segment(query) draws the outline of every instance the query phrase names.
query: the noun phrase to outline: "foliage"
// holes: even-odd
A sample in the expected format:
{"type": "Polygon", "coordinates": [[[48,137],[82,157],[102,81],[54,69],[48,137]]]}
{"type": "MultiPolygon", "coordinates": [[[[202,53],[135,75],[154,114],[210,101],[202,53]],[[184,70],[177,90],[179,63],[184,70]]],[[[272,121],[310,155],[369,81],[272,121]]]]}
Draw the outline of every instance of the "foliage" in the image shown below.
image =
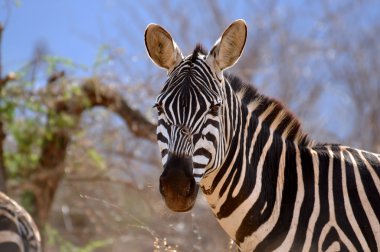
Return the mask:
{"type": "Polygon", "coordinates": [[[4,154],[7,171],[9,178],[18,180],[29,177],[29,176],[37,166],[40,156],[40,151],[44,138],[49,139],[53,131],[59,128],[65,129],[74,126],[75,122],[71,115],[64,113],[50,113],[50,107],[54,105],[54,100],[61,96],[63,100],[68,100],[74,96],[80,95],[80,90],[77,86],[66,83],[57,83],[53,88],[56,90],[48,90],[47,86],[41,83],[39,76],[50,76],[57,69],[62,69],[77,68],[78,66],[68,59],[60,58],[50,56],[40,57],[41,62],[34,64],[40,67],[36,69],[32,64],[27,64],[16,73],[18,79],[9,83],[2,91],[0,95],[0,119],[5,125],[8,138],[8,144],[4,154]],[[62,93],[59,97],[56,92],[62,93]]]}
{"type": "Polygon", "coordinates": [[[67,130],[75,126],[75,120],[71,115],[64,113],[55,113],[54,110],[55,103],[60,100],[68,100],[75,96],[81,95],[79,88],[67,82],[58,82],[56,83],[52,80],[42,80],[53,75],[46,75],[59,67],[62,69],[72,67],[73,63],[69,60],[57,59],[53,57],[37,57],[39,60],[32,60],[32,63],[27,64],[16,73],[17,79],[9,82],[1,89],[0,98],[0,119],[4,130],[7,137],[4,144],[5,148],[1,154],[4,159],[5,171],[8,184],[14,187],[19,187],[28,184],[25,188],[19,191],[19,197],[23,206],[31,213],[35,215],[39,213],[40,209],[37,209],[36,204],[37,194],[36,187],[29,183],[34,173],[40,168],[43,159],[42,154],[43,147],[45,142],[52,140],[54,132],[61,130],[67,130]]]}
{"type": "Polygon", "coordinates": [[[23,89],[15,91],[15,87],[12,85],[10,89],[7,88],[3,90],[0,105],[0,119],[5,124],[8,137],[10,140],[4,154],[8,176],[11,178],[24,177],[29,175],[36,166],[39,155],[38,151],[40,148],[42,141],[42,137],[44,133],[40,116],[44,109],[39,102],[32,98],[26,99],[22,96],[15,93],[24,93],[23,89]]]}

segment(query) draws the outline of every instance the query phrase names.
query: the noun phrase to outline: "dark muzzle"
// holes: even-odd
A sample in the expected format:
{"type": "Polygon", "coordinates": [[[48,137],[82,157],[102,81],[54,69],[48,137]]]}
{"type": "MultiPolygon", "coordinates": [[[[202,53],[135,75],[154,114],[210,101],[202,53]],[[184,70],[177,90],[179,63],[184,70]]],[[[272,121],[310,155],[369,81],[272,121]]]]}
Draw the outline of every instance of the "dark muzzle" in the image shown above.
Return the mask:
{"type": "Polygon", "coordinates": [[[177,156],[173,154],[169,154],[168,159],[164,167],[164,171],[160,177],[160,192],[165,200],[166,205],[172,210],[178,212],[182,212],[190,210],[194,205],[198,190],[198,186],[195,181],[193,175],[193,166],[191,157],[183,157],[177,156]]]}

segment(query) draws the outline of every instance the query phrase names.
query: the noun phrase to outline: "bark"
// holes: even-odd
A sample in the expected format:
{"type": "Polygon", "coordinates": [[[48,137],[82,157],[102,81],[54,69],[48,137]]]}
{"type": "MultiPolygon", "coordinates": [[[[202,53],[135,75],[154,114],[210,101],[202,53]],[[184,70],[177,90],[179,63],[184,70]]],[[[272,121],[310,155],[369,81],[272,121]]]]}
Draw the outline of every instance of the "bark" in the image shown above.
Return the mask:
{"type": "Polygon", "coordinates": [[[6,191],[5,169],[4,156],[3,144],[6,136],[3,127],[3,123],[0,118],[0,191],[5,193],[6,191]]]}

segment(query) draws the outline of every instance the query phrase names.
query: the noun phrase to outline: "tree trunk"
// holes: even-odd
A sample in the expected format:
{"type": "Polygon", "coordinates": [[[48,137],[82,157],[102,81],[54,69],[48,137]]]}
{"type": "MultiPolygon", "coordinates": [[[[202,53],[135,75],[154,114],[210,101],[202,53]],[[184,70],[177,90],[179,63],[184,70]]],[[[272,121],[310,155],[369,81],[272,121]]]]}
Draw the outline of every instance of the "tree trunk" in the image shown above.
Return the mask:
{"type": "MultiPolygon", "coordinates": [[[[3,127],[3,123],[1,120],[1,116],[0,119],[0,191],[6,193],[6,182],[5,171],[4,152],[3,146],[4,142],[6,136],[3,127]]],[[[1,89],[0,87],[0,91],[1,93],[1,89]]]]}

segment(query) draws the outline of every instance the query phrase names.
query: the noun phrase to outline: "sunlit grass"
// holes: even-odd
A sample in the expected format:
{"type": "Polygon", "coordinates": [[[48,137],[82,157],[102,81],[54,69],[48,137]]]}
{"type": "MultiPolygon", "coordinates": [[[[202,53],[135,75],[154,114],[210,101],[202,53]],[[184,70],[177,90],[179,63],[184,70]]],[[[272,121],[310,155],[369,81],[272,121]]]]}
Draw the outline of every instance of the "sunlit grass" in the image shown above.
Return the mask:
{"type": "Polygon", "coordinates": [[[165,238],[159,239],[161,238],[156,237],[153,244],[154,250],[152,251],[157,252],[175,252],[179,251],[178,249],[178,245],[174,245],[174,247],[170,245],[167,243],[167,239],[165,238]]]}

